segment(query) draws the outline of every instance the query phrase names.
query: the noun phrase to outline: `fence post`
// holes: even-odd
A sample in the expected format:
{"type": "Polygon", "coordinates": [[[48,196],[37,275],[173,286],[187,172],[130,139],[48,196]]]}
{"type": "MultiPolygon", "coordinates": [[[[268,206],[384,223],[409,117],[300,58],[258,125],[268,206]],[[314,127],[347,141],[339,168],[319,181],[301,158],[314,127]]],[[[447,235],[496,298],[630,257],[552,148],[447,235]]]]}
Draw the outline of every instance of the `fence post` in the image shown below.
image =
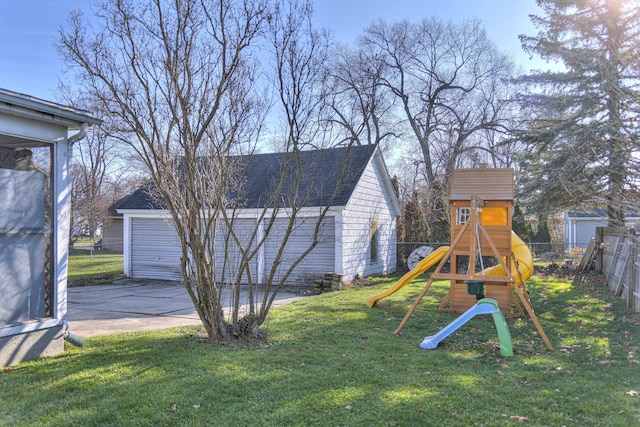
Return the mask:
{"type": "Polygon", "coordinates": [[[630,267],[628,287],[627,303],[627,307],[630,308],[635,307],[635,296],[634,292],[637,287],[638,279],[638,268],[637,264],[638,250],[638,240],[636,234],[636,230],[631,230],[630,234],[631,238],[630,257],[629,256],[630,267]]]}
{"type": "Polygon", "coordinates": [[[603,256],[604,252],[603,247],[604,237],[604,227],[596,227],[596,236],[595,238],[596,248],[602,248],[601,250],[596,250],[595,265],[594,267],[596,272],[603,272],[603,256]]]}

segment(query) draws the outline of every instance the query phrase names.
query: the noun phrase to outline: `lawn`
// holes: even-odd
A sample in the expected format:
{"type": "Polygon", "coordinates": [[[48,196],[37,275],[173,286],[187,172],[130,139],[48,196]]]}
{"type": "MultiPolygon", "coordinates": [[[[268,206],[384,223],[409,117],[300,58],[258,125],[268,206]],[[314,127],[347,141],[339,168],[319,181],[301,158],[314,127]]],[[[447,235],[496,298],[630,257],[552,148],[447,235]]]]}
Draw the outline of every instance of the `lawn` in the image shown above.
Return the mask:
{"type": "Polygon", "coordinates": [[[80,251],[74,250],[74,255],[69,257],[69,265],[68,274],[69,286],[82,286],[108,283],[125,277],[123,273],[123,255],[119,253],[102,252],[96,251],[91,255],[86,251],[80,251]]]}
{"type": "Polygon", "coordinates": [[[556,426],[625,426],[640,425],[640,315],[604,289],[599,275],[563,279],[539,277],[529,282],[529,290],[539,318],[555,350],[548,352],[530,319],[508,319],[516,356],[501,358],[491,315],[474,318],[434,350],[421,350],[418,344],[457,316],[435,311],[448,286],[436,281],[399,336],[392,335],[424,283],[416,281],[369,310],[365,300],[392,285],[394,278],[375,278],[375,287],[354,287],[301,300],[273,310],[268,325],[268,345],[214,345],[205,340],[199,327],[114,335],[89,339],[83,348],[68,347],[62,355],[21,364],[0,372],[0,425],[186,425],[241,426],[402,426],[407,425],[486,426],[507,425],[556,426]]]}

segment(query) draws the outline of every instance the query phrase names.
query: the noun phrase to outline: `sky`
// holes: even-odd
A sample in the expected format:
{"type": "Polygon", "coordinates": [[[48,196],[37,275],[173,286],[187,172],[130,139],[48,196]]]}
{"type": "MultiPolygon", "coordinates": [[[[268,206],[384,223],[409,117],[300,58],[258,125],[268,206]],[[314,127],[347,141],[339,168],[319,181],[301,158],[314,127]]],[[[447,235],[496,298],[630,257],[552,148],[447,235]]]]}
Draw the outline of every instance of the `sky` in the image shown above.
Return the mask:
{"type": "MultiPolygon", "coordinates": [[[[314,0],[315,24],[319,27],[327,28],[333,32],[335,40],[347,44],[352,43],[367,25],[381,18],[389,23],[405,19],[416,22],[428,17],[435,16],[445,21],[460,22],[466,19],[478,18],[483,24],[490,39],[503,51],[512,55],[515,61],[525,69],[537,66],[521,51],[518,34],[536,34],[528,15],[539,13],[535,0],[314,0]]],[[[59,98],[57,94],[59,80],[69,78],[65,73],[65,64],[61,61],[54,45],[60,28],[65,25],[70,12],[78,8],[87,14],[91,13],[90,0],[0,0],[0,87],[39,98],[54,101],[59,98]]]]}

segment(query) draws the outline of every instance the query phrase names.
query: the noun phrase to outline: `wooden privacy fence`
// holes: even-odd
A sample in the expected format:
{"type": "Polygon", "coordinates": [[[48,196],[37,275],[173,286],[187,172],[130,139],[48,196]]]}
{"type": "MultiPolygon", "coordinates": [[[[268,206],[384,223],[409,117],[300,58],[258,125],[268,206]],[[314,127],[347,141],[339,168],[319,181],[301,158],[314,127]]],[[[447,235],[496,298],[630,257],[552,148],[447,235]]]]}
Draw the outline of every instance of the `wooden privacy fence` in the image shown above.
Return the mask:
{"type": "Polygon", "coordinates": [[[581,267],[587,269],[593,265],[597,271],[602,271],[605,275],[607,285],[615,295],[624,298],[627,302],[627,306],[640,309],[640,232],[634,229],[602,227],[597,227],[596,236],[585,253],[581,267]]]}

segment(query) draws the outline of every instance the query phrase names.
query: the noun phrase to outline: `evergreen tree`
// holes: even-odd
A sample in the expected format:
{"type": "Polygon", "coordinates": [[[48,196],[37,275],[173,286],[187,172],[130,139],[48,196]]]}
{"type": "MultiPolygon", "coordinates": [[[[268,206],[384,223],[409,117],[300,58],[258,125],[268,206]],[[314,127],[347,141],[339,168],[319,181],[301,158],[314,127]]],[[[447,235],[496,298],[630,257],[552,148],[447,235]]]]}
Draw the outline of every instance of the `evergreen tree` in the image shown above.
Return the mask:
{"type": "Polygon", "coordinates": [[[531,231],[531,242],[538,243],[551,243],[551,237],[548,224],[548,217],[545,215],[539,218],[538,226],[535,232],[531,231]]]}
{"type": "Polygon", "coordinates": [[[532,231],[530,226],[525,219],[525,216],[521,209],[519,204],[516,203],[513,208],[512,221],[512,229],[523,241],[527,242],[531,242],[531,237],[532,231]]]}
{"type": "Polygon", "coordinates": [[[531,146],[522,160],[523,174],[520,200],[537,212],[605,206],[610,226],[624,226],[624,207],[635,201],[633,197],[637,190],[638,118],[640,95],[640,2],[636,0],[537,0],[545,15],[531,17],[539,32],[534,36],[520,36],[524,51],[559,63],[558,70],[536,71],[522,79],[528,89],[522,98],[526,118],[523,140],[531,146]]]}

